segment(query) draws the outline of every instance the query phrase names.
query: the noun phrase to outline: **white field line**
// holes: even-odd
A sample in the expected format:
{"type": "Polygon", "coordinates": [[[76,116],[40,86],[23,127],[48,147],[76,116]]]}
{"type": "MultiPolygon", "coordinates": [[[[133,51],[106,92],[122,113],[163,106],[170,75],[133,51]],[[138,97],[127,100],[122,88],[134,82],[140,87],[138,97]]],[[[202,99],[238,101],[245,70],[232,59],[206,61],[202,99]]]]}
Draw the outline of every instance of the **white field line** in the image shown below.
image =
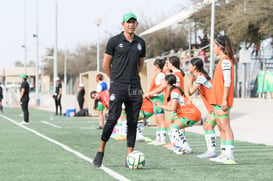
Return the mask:
{"type": "Polygon", "coordinates": [[[82,130],[87,129],[95,129],[95,127],[81,127],[81,129],[84,129],[82,130]]]}
{"type": "MultiPolygon", "coordinates": [[[[46,140],[59,146],[65,150],[71,153],[72,153],[78,157],[92,164],[93,164],[93,160],[90,158],[75,150],[74,150],[67,146],[57,141],[42,134],[34,130],[27,127],[28,126],[21,125],[12,119],[6,116],[2,115],[0,115],[3,118],[24,129],[29,131],[42,138],[46,140]]],[[[114,171],[109,168],[102,165],[100,168],[102,170],[109,175],[114,178],[121,181],[131,181],[125,177],[114,171]]]]}
{"type": "Polygon", "coordinates": [[[51,126],[57,128],[61,129],[62,127],[59,126],[48,122],[46,121],[40,121],[43,123],[51,126]]]}

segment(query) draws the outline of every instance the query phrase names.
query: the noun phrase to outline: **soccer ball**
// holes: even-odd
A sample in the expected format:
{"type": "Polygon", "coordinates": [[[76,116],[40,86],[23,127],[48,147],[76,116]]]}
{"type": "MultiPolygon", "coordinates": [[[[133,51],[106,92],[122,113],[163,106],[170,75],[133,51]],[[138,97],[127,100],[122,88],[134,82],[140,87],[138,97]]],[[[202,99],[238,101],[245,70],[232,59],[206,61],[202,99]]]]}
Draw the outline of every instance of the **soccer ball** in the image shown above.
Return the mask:
{"type": "Polygon", "coordinates": [[[127,157],[127,164],[130,169],[140,169],[144,167],[145,163],[145,156],[142,152],[138,151],[134,151],[130,153],[127,157]]]}

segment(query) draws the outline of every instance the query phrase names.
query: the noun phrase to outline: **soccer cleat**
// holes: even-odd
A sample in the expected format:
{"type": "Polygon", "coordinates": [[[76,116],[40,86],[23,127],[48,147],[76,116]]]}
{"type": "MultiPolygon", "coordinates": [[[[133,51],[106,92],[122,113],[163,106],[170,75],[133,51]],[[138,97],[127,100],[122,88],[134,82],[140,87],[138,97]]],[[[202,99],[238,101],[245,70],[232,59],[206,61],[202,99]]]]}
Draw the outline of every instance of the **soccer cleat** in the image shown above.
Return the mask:
{"type": "Polygon", "coordinates": [[[229,159],[221,163],[226,164],[237,164],[237,162],[236,161],[232,159],[229,159]]]}
{"type": "Polygon", "coordinates": [[[229,159],[228,158],[226,155],[222,154],[221,153],[218,157],[214,158],[210,158],[210,161],[218,162],[221,163],[229,159]]]}
{"type": "Polygon", "coordinates": [[[217,156],[218,155],[214,152],[210,152],[208,151],[204,153],[196,156],[199,158],[205,158],[203,159],[208,158],[216,158],[217,156]]]}
{"type": "Polygon", "coordinates": [[[125,159],[125,168],[129,168],[127,161],[127,159],[125,159]]]}
{"type": "Polygon", "coordinates": [[[101,167],[104,154],[104,152],[97,152],[95,157],[93,161],[93,165],[96,167],[101,167]]]}
{"type": "Polygon", "coordinates": [[[178,151],[179,150],[183,148],[180,146],[173,146],[171,150],[174,152],[178,151]]]}
{"type": "Polygon", "coordinates": [[[143,135],[142,131],[137,130],[136,139],[137,142],[145,142],[145,137],[143,135]]]}
{"type": "Polygon", "coordinates": [[[170,142],[169,143],[162,146],[163,147],[168,149],[169,148],[173,148],[174,144],[170,142]]]}
{"type": "Polygon", "coordinates": [[[187,154],[192,154],[192,149],[189,147],[184,147],[186,148],[182,148],[174,153],[179,154],[184,154],[182,155],[187,154]]]}
{"type": "Polygon", "coordinates": [[[23,121],[18,124],[22,125],[28,125],[30,123],[23,121]]]}
{"type": "Polygon", "coordinates": [[[221,154],[221,155],[215,158],[212,158],[209,160],[224,164],[237,164],[237,162],[233,159],[230,158],[226,155],[221,154]]]}
{"type": "Polygon", "coordinates": [[[158,146],[166,144],[166,142],[158,141],[157,141],[153,144],[156,146],[158,146]]]}
{"type": "Polygon", "coordinates": [[[142,134],[142,136],[137,136],[136,139],[137,142],[145,142],[145,138],[142,134]]]}

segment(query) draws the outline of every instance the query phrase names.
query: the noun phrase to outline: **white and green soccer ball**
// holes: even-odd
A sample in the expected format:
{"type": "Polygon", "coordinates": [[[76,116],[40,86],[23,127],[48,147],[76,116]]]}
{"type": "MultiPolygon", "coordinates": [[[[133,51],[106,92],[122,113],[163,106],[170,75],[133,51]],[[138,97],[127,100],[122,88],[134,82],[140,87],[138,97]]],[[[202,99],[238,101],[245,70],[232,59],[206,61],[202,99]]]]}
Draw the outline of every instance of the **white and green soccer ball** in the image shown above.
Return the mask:
{"type": "Polygon", "coordinates": [[[145,163],[145,156],[142,152],[138,151],[134,151],[130,153],[127,157],[127,164],[130,169],[140,169],[144,167],[145,163]]]}

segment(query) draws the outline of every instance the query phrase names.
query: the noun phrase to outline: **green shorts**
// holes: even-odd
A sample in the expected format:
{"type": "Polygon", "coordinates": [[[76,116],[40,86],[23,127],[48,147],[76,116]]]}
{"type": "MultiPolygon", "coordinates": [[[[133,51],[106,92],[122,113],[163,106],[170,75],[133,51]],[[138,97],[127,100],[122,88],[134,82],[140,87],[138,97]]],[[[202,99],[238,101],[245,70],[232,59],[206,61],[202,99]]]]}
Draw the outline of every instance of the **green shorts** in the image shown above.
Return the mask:
{"type": "Polygon", "coordinates": [[[141,110],[139,113],[139,118],[140,120],[145,119],[147,119],[151,117],[154,113],[152,113],[146,112],[141,110]]]}
{"type": "MultiPolygon", "coordinates": [[[[216,105],[215,103],[214,108],[216,110],[222,110],[222,107],[220,105],[216,105]]],[[[230,111],[231,107],[228,107],[228,111],[230,111]]]]}
{"type": "Polygon", "coordinates": [[[185,126],[183,127],[187,127],[187,125],[191,127],[195,124],[197,123],[197,121],[193,121],[189,119],[183,117],[179,119],[180,123],[181,123],[185,126]]]}
{"type": "Polygon", "coordinates": [[[96,110],[101,111],[103,111],[105,107],[100,103],[99,102],[96,110]]]}
{"type": "MultiPolygon", "coordinates": [[[[164,94],[159,95],[154,97],[152,97],[152,102],[155,103],[153,102],[157,101],[161,104],[165,103],[164,102],[164,94]]],[[[153,103],[153,106],[154,114],[164,114],[164,109],[160,108],[159,108],[155,105],[153,103]]]]}
{"type": "MultiPolygon", "coordinates": [[[[221,119],[229,117],[229,114],[221,116],[217,116],[215,115],[215,111],[213,111],[211,115],[212,117],[221,119]]],[[[219,105],[214,105],[214,109],[217,110],[222,110],[222,107],[219,105]]],[[[228,111],[230,111],[231,107],[228,107],[228,111]]]]}

